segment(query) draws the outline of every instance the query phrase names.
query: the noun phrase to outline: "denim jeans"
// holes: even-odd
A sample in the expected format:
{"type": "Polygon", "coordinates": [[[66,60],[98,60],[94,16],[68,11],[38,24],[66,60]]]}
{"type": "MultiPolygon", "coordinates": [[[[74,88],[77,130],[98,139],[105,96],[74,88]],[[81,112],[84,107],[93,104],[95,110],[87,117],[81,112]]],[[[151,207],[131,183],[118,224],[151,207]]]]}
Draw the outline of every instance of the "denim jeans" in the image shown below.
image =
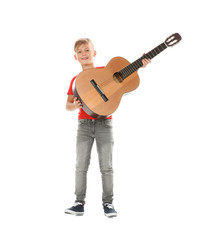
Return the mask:
{"type": "Polygon", "coordinates": [[[112,119],[104,119],[94,120],[84,119],[80,119],[78,122],[77,140],[76,149],[77,150],[76,155],[77,156],[76,163],[75,188],[76,201],[85,202],[87,183],[87,174],[91,156],[91,150],[95,139],[97,148],[100,170],[102,178],[102,189],[103,187],[102,199],[103,203],[107,202],[112,203],[113,199],[113,177],[112,158],[113,144],[114,146],[112,123],[112,119]]]}

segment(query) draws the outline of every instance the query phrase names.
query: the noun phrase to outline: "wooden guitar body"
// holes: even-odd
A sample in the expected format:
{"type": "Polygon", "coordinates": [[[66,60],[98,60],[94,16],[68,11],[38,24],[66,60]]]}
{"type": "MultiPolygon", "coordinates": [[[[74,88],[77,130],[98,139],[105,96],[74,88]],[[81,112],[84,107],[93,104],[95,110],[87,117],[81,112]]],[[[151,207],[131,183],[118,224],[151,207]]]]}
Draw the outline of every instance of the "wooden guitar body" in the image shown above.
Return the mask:
{"type": "Polygon", "coordinates": [[[89,69],[80,73],[76,79],[75,83],[73,85],[73,91],[74,95],[80,99],[82,103],[84,111],[91,116],[95,118],[105,118],[113,113],[118,107],[122,97],[126,93],[132,91],[138,87],[140,81],[137,72],[133,73],[124,80],[126,81],[120,81],[113,75],[130,64],[127,60],[121,57],[115,57],[109,62],[105,68],[89,69]]]}

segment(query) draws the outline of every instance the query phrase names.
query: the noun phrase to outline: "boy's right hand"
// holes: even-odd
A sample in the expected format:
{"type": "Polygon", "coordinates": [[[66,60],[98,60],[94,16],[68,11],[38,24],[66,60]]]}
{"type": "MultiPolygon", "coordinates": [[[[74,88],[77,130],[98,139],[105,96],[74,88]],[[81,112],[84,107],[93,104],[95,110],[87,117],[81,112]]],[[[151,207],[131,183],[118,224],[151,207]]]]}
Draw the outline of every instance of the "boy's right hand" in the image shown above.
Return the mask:
{"type": "Polygon", "coordinates": [[[81,101],[77,99],[79,98],[75,97],[73,96],[75,95],[68,95],[67,101],[66,104],[66,110],[70,111],[74,111],[75,110],[83,107],[81,101]]]}
{"type": "Polygon", "coordinates": [[[73,105],[74,103],[74,108],[77,109],[82,108],[82,104],[80,100],[79,101],[77,97],[75,97],[74,100],[73,105]]]}

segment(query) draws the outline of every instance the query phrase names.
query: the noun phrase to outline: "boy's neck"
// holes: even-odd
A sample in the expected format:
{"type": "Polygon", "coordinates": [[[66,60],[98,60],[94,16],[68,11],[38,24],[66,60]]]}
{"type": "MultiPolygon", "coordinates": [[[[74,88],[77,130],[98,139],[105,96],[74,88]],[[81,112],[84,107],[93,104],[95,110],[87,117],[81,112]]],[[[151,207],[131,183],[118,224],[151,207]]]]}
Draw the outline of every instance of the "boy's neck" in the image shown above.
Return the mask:
{"type": "Polygon", "coordinates": [[[82,65],[82,69],[83,71],[86,70],[93,68],[95,68],[94,63],[86,65],[82,65]]]}

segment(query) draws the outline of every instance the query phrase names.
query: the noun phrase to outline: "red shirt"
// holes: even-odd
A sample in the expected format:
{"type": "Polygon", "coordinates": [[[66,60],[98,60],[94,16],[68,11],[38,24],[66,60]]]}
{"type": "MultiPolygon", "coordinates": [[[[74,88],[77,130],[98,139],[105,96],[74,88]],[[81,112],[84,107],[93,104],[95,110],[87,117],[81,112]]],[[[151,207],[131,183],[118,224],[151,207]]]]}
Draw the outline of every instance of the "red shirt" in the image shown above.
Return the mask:
{"type": "MultiPolygon", "coordinates": [[[[79,112],[78,119],[97,119],[95,118],[94,118],[89,115],[81,108],[80,107],[79,112]]],[[[73,92],[72,87],[75,80],[77,76],[75,76],[71,81],[69,89],[67,93],[67,95],[74,95],[73,92]]],[[[110,116],[106,119],[112,119],[112,116],[110,116]]],[[[99,68],[104,68],[102,67],[96,67],[99,68]]]]}

